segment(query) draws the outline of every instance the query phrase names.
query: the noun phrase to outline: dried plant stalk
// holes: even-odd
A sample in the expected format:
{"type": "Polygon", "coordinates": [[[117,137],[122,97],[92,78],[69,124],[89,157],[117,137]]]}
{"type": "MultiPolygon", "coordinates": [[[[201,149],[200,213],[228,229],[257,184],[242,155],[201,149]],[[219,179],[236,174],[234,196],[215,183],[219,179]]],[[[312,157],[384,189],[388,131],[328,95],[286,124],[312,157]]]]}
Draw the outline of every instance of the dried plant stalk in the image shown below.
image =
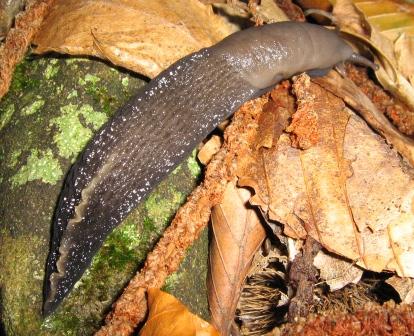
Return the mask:
{"type": "Polygon", "coordinates": [[[414,328],[414,305],[403,305],[395,306],[392,304],[387,304],[383,306],[369,306],[353,314],[341,314],[325,316],[317,316],[315,318],[293,324],[287,324],[282,332],[275,332],[274,335],[291,336],[295,335],[306,336],[332,335],[339,336],[357,336],[380,335],[388,336],[407,335],[411,335],[414,328]]]}

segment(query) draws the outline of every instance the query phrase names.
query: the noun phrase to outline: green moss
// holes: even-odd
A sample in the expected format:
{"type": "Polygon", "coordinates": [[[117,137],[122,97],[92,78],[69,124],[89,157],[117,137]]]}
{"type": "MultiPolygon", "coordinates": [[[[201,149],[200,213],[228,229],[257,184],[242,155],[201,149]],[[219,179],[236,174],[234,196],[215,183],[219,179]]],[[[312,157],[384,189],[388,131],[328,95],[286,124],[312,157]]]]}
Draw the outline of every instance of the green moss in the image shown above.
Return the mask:
{"type": "Polygon", "coordinates": [[[92,126],[95,131],[99,128],[107,121],[108,117],[103,113],[94,111],[94,110],[91,106],[86,104],[87,105],[82,105],[80,109],[79,108],[79,113],[83,116],[87,124],[92,126]]]}
{"type": "MultiPolygon", "coordinates": [[[[21,114],[26,116],[31,115],[35,113],[41,109],[45,103],[45,100],[41,99],[40,99],[36,101],[35,101],[31,104],[25,107],[21,110],[21,114]]],[[[39,99],[39,96],[38,97],[39,99]]]]}
{"type": "Polygon", "coordinates": [[[42,324],[41,329],[47,333],[48,331],[52,331],[52,334],[58,335],[73,336],[79,335],[77,331],[82,322],[76,315],[66,315],[63,317],[57,318],[54,316],[50,316],[44,320],[42,324]]]}
{"type": "Polygon", "coordinates": [[[59,97],[61,94],[64,90],[64,86],[62,83],[61,85],[55,86],[56,90],[56,93],[59,97]]]}
{"type": "Polygon", "coordinates": [[[60,67],[57,63],[57,60],[51,60],[49,64],[47,66],[44,73],[47,80],[49,80],[56,76],[57,72],[58,73],[60,67]]]}
{"type": "Polygon", "coordinates": [[[24,184],[30,181],[37,180],[54,185],[60,180],[63,174],[58,160],[54,158],[51,150],[41,151],[34,149],[31,153],[27,160],[26,165],[22,166],[18,172],[10,179],[13,187],[19,186],[24,184]]]}
{"type": "Polygon", "coordinates": [[[14,104],[9,104],[5,109],[0,115],[0,131],[9,123],[15,111],[15,107],[14,104]]]}
{"type": "Polygon", "coordinates": [[[193,177],[198,177],[201,173],[201,169],[200,165],[197,160],[197,151],[195,150],[194,149],[191,155],[187,160],[187,166],[189,170],[193,177]]]}
{"type": "Polygon", "coordinates": [[[95,268],[99,269],[102,262],[108,269],[124,269],[128,263],[135,262],[140,254],[137,249],[141,242],[141,238],[138,232],[136,224],[130,221],[115,229],[113,232],[105,242],[103,246],[103,251],[104,259],[98,258],[94,263],[95,268]]]}
{"type": "Polygon", "coordinates": [[[2,297],[2,319],[7,329],[13,330],[13,335],[27,335],[29,330],[38,330],[40,326],[40,320],[38,311],[41,305],[41,295],[43,275],[43,263],[36,258],[36,252],[46,243],[34,235],[15,237],[3,232],[1,236],[0,263],[0,283],[8,285],[2,285],[1,295],[2,297]]]}
{"type": "Polygon", "coordinates": [[[58,127],[59,131],[55,134],[53,138],[59,150],[59,155],[67,159],[71,158],[74,159],[79,152],[83,149],[94,133],[82,124],[79,117],[81,116],[85,119],[86,123],[91,125],[93,129],[97,129],[106,122],[107,116],[103,113],[95,111],[90,105],[86,104],[78,108],[78,105],[70,104],[61,108],[62,115],[51,120],[50,124],[58,127]]]}
{"type": "Polygon", "coordinates": [[[13,74],[13,78],[9,92],[15,92],[19,93],[22,91],[27,89],[27,91],[39,87],[40,81],[36,78],[34,78],[28,75],[28,72],[35,71],[40,63],[41,62],[32,62],[26,60],[17,65],[13,74]]]}
{"type": "Polygon", "coordinates": [[[89,74],[86,74],[84,78],[80,78],[79,80],[79,84],[83,86],[87,85],[88,84],[95,86],[101,80],[98,76],[89,74]]]}
{"type": "Polygon", "coordinates": [[[76,64],[79,60],[80,62],[80,59],[73,57],[75,58],[69,58],[65,59],[65,61],[67,65],[71,65],[76,64]]]}
{"type": "Polygon", "coordinates": [[[89,74],[86,74],[84,78],[79,78],[79,84],[85,87],[86,93],[92,97],[95,102],[101,105],[104,112],[108,115],[112,113],[113,108],[111,107],[111,103],[117,99],[110,95],[106,86],[99,83],[102,79],[97,76],[89,74]]]}
{"type": "Polygon", "coordinates": [[[182,193],[178,191],[173,188],[169,188],[169,195],[160,195],[156,193],[151,194],[151,195],[144,204],[148,214],[148,217],[152,219],[154,226],[159,230],[163,229],[167,224],[175,212],[178,206],[183,202],[185,197],[182,193]]]}

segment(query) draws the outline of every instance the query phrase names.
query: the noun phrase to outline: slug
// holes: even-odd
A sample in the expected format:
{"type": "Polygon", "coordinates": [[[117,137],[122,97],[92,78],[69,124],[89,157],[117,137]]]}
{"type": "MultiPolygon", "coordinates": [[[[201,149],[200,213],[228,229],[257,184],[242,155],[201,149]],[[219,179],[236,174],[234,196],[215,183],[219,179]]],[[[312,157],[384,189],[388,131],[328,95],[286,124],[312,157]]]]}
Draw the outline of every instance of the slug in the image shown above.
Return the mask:
{"type": "Polygon", "coordinates": [[[222,121],[232,115],[244,102],[262,95],[280,81],[305,71],[313,75],[322,75],[339,63],[348,60],[373,66],[369,61],[354,53],[350,46],[334,32],[313,24],[293,22],[283,22],[247,29],[229,36],[210,48],[206,48],[182,58],[157,76],[122,108],[115,115],[92,139],[78,160],[69,171],[55,211],[51,247],[46,266],[43,313],[47,315],[53,312],[84,272],[107,236],[150,192],[173,169],[222,121]]]}

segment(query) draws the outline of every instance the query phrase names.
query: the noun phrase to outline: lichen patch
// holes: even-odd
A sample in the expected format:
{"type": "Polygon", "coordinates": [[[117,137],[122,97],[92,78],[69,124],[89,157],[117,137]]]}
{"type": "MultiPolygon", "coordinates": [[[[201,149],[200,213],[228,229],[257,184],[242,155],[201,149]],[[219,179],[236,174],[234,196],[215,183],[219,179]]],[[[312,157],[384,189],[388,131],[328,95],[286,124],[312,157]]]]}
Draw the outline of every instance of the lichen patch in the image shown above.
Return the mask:
{"type": "Polygon", "coordinates": [[[95,131],[106,122],[107,117],[104,113],[95,111],[89,104],[82,105],[79,109],[78,105],[70,104],[65,106],[61,107],[62,114],[58,117],[52,119],[49,125],[58,127],[59,131],[55,134],[53,138],[59,150],[59,155],[65,158],[74,160],[76,156],[85,146],[92,136],[93,134],[92,130],[82,124],[80,117],[81,115],[87,124],[91,126],[95,131]]]}
{"type": "Polygon", "coordinates": [[[31,153],[27,159],[27,163],[21,167],[19,171],[15,175],[11,177],[10,181],[13,187],[20,186],[30,181],[37,180],[54,185],[60,180],[63,174],[59,162],[53,155],[52,151],[49,149],[45,151],[40,151],[34,148],[31,153]]]}
{"type": "Polygon", "coordinates": [[[29,105],[24,107],[21,111],[21,114],[27,116],[34,114],[40,110],[44,105],[45,104],[45,100],[41,99],[38,99],[29,105]]]}
{"type": "Polygon", "coordinates": [[[9,123],[14,113],[15,109],[15,108],[14,104],[9,104],[5,109],[0,115],[0,131],[9,123]]]}

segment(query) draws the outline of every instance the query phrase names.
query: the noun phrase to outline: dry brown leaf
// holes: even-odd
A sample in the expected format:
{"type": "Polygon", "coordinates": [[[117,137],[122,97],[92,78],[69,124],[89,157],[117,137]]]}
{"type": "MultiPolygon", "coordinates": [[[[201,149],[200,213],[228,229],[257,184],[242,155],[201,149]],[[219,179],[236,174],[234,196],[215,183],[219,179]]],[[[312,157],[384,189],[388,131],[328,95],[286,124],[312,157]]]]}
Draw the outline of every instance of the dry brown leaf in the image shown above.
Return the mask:
{"type": "Polygon", "coordinates": [[[68,0],[59,2],[53,9],[43,24],[41,31],[33,41],[37,46],[34,52],[41,53],[52,51],[74,55],[91,55],[106,59],[115,64],[152,78],[175,61],[190,53],[214,44],[233,32],[234,28],[212,12],[211,7],[203,4],[196,0],[180,0],[174,1],[152,0],[68,0]]]}
{"type": "Polygon", "coordinates": [[[337,24],[343,29],[349,29],[359,34],[363,35],[367,33],[366,28],[367,28],[364,23],[363,19],[360,14],[356,11],[352,0],[337,0],[333,9],[333,13],[335,17],[337,24]]]}
{"type": "MultiPolygon", "coordinates": [[[[414,277],[414,207],[414,170],[403,163],[400,157],[377,135],[372,132],[363,121],[344,108],[342,101],[327,93],[315,84],[311,84],[306,76],[302,76],[296,81],[295,88],[299,101],[298,109],[305,119],[317,124],[317,143],[306,150],[292,149],[290,140],[286,135],[282,135],[277,144],[277,150],[261,148],[263,157],[255,166],[245,166],[239,172],[242,178],[247,174],[247,184],[255,189],[256,194],[254,199],[264,210],[268,210],[269,217],[285,224],[285,233],[295,238],[303,238],[310,235],[330,251],[351,259],[364,268],[376,271],[388,270],[395,271],[401,276],[414,277]],[[256,180],[251,172],[256,172],[256,180]]],[[[304,139],[312,138],[315,134],[305,134],[304,139]]]]}
{"type": "Polygon", "coordinates": [[[282,9],[281,10],[274,0],[262,0],[259,5],[257,9],[257,14],[262,18],[264,22],[268,23],[284,21],[288,21],[289,20],[285,13],[282,9]]]}
{"type": "Polygon", "coordinates": [[[312,142],[312,146],[300,152],[300,158],[304,182],[309,208],[311,215],[307,232],[324,246],[342,255],[346,253],[348,257],[354,260],[360,256],[361,241],[356,233],[356,226],[352,218],[347,199],[345,182],[349,172],[349,167],[342,154],[345,131],[349,116],[344,111],[344,103],[332,95],[323,93],[321,89],[315,86],[311,88],[309,77],[303,77],[294,84],[295,93],[298,99],[298,107],[289,130],[294,133],[296,137],[310,138],[306,143],[311,142],[315,137],[318,142],[312,142]],[[310,118],[315,132],[310,135],[302,124],[310,118]]]}
{"type": "Polygon", "coordinates": [[[199,317],[193,314],[178,300],[173,296],[156,288],[148,289],[149,315],[147,321],[140,332],[141,336],[209,336],[219,336],[218,332],[210,324],[199,317]]]}
{"type": "Polygon", "coordinates": [[[288,124],[288,120],[294,110],[294,103],[293,98],[289,94],[290,84],[286,81],[276,87],[271,93],[271,99],[262,107],[263,112],[256,118],[257,127],[251,136],[250,140],[251,144],[240,153],[237,165],[237,172],[239,179],[238,184],[242,186],[247,186],[252,187],[257,191],[250,201],[253,205],[260,205],[264,211],[267,211],[267,206],[271,203],[271,199],[273,195],[278,198],[284,198],[283,193],[278,195],[278,191],[273,192],[269,187],[268,181],[277,180],[280,176],[282,181],[288,182],[289,177],[281,177],[277,170],[277,167],[273,167],[278,150],[277,142],[279,137],[288,124]],[[266,166],[271,166],[273,169],[266,170],[266,166]]]}
{"type": "Polygon", "coordinates": [[[314,259],[314,265],[320,270],[320,274],[321,278],[325,280],[329,287],[331,291],[335,291],[344,287],[350,283],[358,283],[362,276],[363,270],[355,265],[348,261],[326,253],[320,250],[314,259]]]}
{"type": "Polygon", "coordinates": [[[376,107],[373,103],[360,89],[357,85],[350,80],[339,75],[338,73],[331,71],[328,75],[321,78],[315,78],[313,81],[324,87],[326,89],[342,99],[362,116],[369,125],[383,136],[388,142],[394,146],[396,150],[414,166],[414,140],[401,134],[381,112],[376,107]]]}
{"type": "Polygon", "coordinates": [[[244,281],[254,256],[265,237],[265,232],[255,211],[245,206],[251,195],[247,189],[236,188],[233,182],[229,182],[226,188],[222,202],[212,210],[212,238],[210,247],[209,270],[207,283],[209,304],[212,318],[212,323],[223,336],[229,335],[241,291],[241,287],[244,281]]]}
{"type": "Polygon", "coordinates": [[[414,36],[414,6],[405,1],[393,0],[357,1],[354,0],[355,5],[358,10],[363,13],[366,20],[370,25],[371,27],[375,27],[383,34],[392,41],[402,34],[414,36]]]}
{"type": "Polygon", "coordinates": [[[386,284],[387,283],[393,287],[398,293],[403,303],[410,304],[414,303],[414,279],[408,278],[403,278],[396,276],[394,276],[386,280],[386,284]]]}

